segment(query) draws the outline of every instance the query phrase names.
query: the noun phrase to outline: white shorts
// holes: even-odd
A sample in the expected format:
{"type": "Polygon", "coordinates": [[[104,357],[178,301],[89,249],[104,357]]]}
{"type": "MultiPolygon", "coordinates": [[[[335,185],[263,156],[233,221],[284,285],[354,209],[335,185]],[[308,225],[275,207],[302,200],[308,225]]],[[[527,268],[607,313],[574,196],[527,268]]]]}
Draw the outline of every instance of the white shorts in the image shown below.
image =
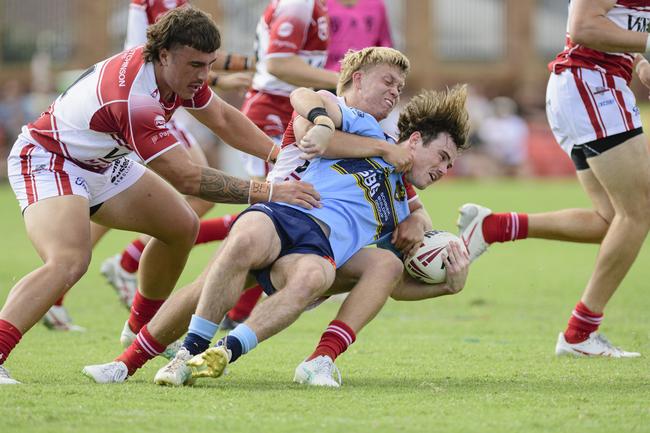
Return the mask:
{"type": "Polygon", "coordinates": [[[556,139],[565,152],[570,155],[574,146],[633,130],[641,127],[641,117],[633,94],[624,79],[598,71],[582,68],[566,69],[559,74],[551,74],[547,87],[546,102],[546,111],[549,124],[556,139]]]}
{"type": "MultiPolygon", "coordinates": [[[[241,158],[245,169],[250,178],[266,178],[269,173],[273,168],[273,164],[255,156],[242,152],[241,153],[241,158]]],[[[269,136],[273,141],[275,145],[280,146],[282,140],[282,136],[269,136]]]]}
{"type": "Polygon", "coordinates": [[[22,212],[31,204],[47,198],[66,195],[78,195],[88,199],[90,207],[98,205],[113,197],[131,186],[139,180],[146,170],[144,166],[126,158],[121,158],[113,162],[112,167],[103,173],[99,173],[87,170],[60,156],[19,138],[14,145],[8,158],[8,178],[18,200],[22,212]]]}

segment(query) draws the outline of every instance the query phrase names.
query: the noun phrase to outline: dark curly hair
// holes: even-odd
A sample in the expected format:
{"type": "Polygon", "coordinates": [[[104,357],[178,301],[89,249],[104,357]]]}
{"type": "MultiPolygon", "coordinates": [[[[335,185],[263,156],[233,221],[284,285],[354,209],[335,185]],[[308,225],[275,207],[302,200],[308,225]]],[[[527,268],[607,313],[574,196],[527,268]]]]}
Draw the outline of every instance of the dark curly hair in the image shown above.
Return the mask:
{"type": "Polygon", "coordinates": [[[165,14],[154,24],[147,29],[147,42],[144,49],[145,61],[150,62],[159,60],[160,50],[165,49],[171,49],[177,46],[188,46],[202,52],[208,53],[213,52],[220,48],[221,42],[220,33],[210,15],[188,5],[171,10],[165,14]]]}

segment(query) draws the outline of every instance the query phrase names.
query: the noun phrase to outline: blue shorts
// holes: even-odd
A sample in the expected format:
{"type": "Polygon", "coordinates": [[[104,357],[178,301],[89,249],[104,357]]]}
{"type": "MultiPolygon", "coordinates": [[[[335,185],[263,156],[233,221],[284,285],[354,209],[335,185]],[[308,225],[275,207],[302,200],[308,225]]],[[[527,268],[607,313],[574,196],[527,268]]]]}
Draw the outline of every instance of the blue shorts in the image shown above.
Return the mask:
{"type": "MultiPolygon", "coordinates": [[[[239,219],[244,213],[255,211],[262,212],[271,218],[281,242],[281,249],[278,258],[291,254],[314,254],[329,260],[335,267],[334,256],[328,238],[317,223],[305,213],[290,207],[271,202],[254,204],[239,214],[239,219]]],[[[251,271],[267,295],[271,295],[277,291],[272,285],[270,275],[271,265],[265,268],[251,271]]]]}

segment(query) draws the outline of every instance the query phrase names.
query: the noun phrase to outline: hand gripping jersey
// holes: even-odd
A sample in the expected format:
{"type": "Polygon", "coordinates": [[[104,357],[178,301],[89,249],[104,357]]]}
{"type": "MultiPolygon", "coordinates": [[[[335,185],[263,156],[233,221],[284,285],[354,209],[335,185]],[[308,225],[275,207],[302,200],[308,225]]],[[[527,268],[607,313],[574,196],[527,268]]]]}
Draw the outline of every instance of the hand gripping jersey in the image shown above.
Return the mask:
{"type": "Polygon", "coordinates": [[[326,62],[329,37],[327,11],[324,0],[273,0],[265,10],[257,26],[256,35],[257,64],[251,91],[247,93],[242,109],[243,113],[248,117],[269,136],[278,136],[284,133],[293,111],[288,96],[297,87],[282,81],[267,72],[268,59],[276,57],[285,57],[297,55],[310,65],[314,67],[322,68],[326,62]]]}
{"type": "MultiPolygon", "coordinates": [[[[564,49],[549,65],[549,70],[556,74],[570,68],[585,68],[599,71],[609,75],[615,75],[621,77],[629,83],[632,76],[632,68],[634,57],[632,53],[609,53],[588,48],[574,43],[570,38],[567,24],[566,44],[564,49]]],[[[606,17],[616,25],[626,30],[641,32],[647,32],[650,24],[650,1],[628,0],[618,0],[612,9],[608,11],[606,17]]]]}
{"type": "Polygon", "coordinates": [[[158,18],[168,11],[188,3],[187,0],[131,0],[129,10],[129,14],[126,39],[124,48],[129,49],[146,43],[146,30],[148,26],[156,22],[158,18]]]}
{"type": "MultiPolygon", "coordinates": [[[[350,159],[336,160],[317,158],[297,169],[301,174],[302,180],[313,183],[320,194],[322,207],[309,210],[287,205],[313,216],[327,225],[330,229],[329,240],[337,267],[341,266],[360,249],[365,246],[383,241],[389,238],[395,227],[409,215],[409,209],[406,189],[401,173],[396,173],[393,167],[380,158],[350,159]]],[[[385,136],[379,124],[371,115],[349,107],[341,107],[343,115],[343,127],[345,131],[371,137],[384,139],[385,136]]]]}
{"type": "Polygon", "coordinates": [[[184,100],[177,96],[171,101],[161,101],[155,77],[153,64],[144,62],[142,46],[123,52],[90,67],[36,120],[23,128],[20,138],[44,148],[51,153],[59,155],[85,169],[97,172],[105,172],[115,160],[135,151],[145,164],[177,145],[177,140],[169,131],[166,124],[176,109],[181,106],[192,109],[204,108],[210,101],[213,95],[206,83],[198,90],[192,99],[184,100]]]}

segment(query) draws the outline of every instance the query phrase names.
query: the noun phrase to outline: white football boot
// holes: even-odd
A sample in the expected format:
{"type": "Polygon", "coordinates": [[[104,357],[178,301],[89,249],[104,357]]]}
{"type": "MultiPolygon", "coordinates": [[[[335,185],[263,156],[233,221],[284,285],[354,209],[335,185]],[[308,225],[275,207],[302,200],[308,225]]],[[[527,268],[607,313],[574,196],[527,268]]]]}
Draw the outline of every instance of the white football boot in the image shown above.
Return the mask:
{"type": "Polygon", "coordinates": [[[484,238],[482,228],[483,220],[493,212],[490,209],[476,204],[466,203],[459,210],[459,216],[457,222],[457,226],[459,230],[459,236],[463,242],[469,254],[471,263],[486,251],[489,245],[484,238]]]}
{"type": "Polygon", "coordinates": [[[2,365],[0,365],[0,385],[11,385],[20,384],[20,382],[12,378],[8,370],[2,365]]]}
{"type": "Polygon", "coordinates": [[[168,386],[176,386],[191,385],[194,381],[192,377],[192,370],[186,363],[193,357],[186,348],[181,347],[176,354],[176,356],[157,372],[154,378],[154,383],[159,385],[168,386]]]}
{"type": "Polygon", "coordinates": [[[191,369],[192,378],[208,377],[217,378],[223,375],[232,356],[232,352],[222,345],[212,347],[190,359],[187,364],[191,369]]]}
{"type": "Polygon", "coordinates": [[[329,356],[322,356],[322,355],[308,361],[304,361],[296,367],[293,381],[300,384],[305,384],[313,386],[340,387],[342,383],[340,371],[329,356]],[[338,379],[337,381],[333,376],[334,371],[337,375],[338,379]]]}
{"type": "Polygon", "coordinates": [[[85,366],[82,371],[83,374],[92,379],[97,383],[103,384],[114,383],[122,383],[126,381],[128,377],[128,368],[122,361],[114,361],[104,364],[85,366]]]}
{"type": "Polygon", "coordinates": [[[46,313],[41,320],[44,326],[51,330],[58,331],[86,332],[85,328],[74,324],[66,308],[62,305],[58,306],[54,304],[46,313]]]}
{"type": "Polygon", "coordinates": [[[100,271],[117,293],[120,301],[127,309],[130,309],[137,290],[137,277],[136,273],[130,273],[123,269],[121,265],[121,254],[118,254],[103,261],[100,271]]]}
{"type": "Polygon", "coordinates": [[[565,338],[563,332],[560,332],[556,345],[555,352],[557,356],[565,356],[569,355],[581,357],[599,356],[617,358],[633,358],[642,356],[637,352],[629,352],[616,347],[603,335],[596,332],[592,332],[587,340],[574,344],[568,343],[565,338]]]}
{"type": "MultiPolygon", "coordinates": [[[[129,347],[133,342],[137,336],[131,329],[127,320],[124,325],[123,329],[120,336],[120,342],[125,349],[129,347]]],[[[164,351],[160,355],[158,355],[170,360],[174,358],[176,354],[182,345],[182,340],[179,339],[168,345],[164,351]]]]}

